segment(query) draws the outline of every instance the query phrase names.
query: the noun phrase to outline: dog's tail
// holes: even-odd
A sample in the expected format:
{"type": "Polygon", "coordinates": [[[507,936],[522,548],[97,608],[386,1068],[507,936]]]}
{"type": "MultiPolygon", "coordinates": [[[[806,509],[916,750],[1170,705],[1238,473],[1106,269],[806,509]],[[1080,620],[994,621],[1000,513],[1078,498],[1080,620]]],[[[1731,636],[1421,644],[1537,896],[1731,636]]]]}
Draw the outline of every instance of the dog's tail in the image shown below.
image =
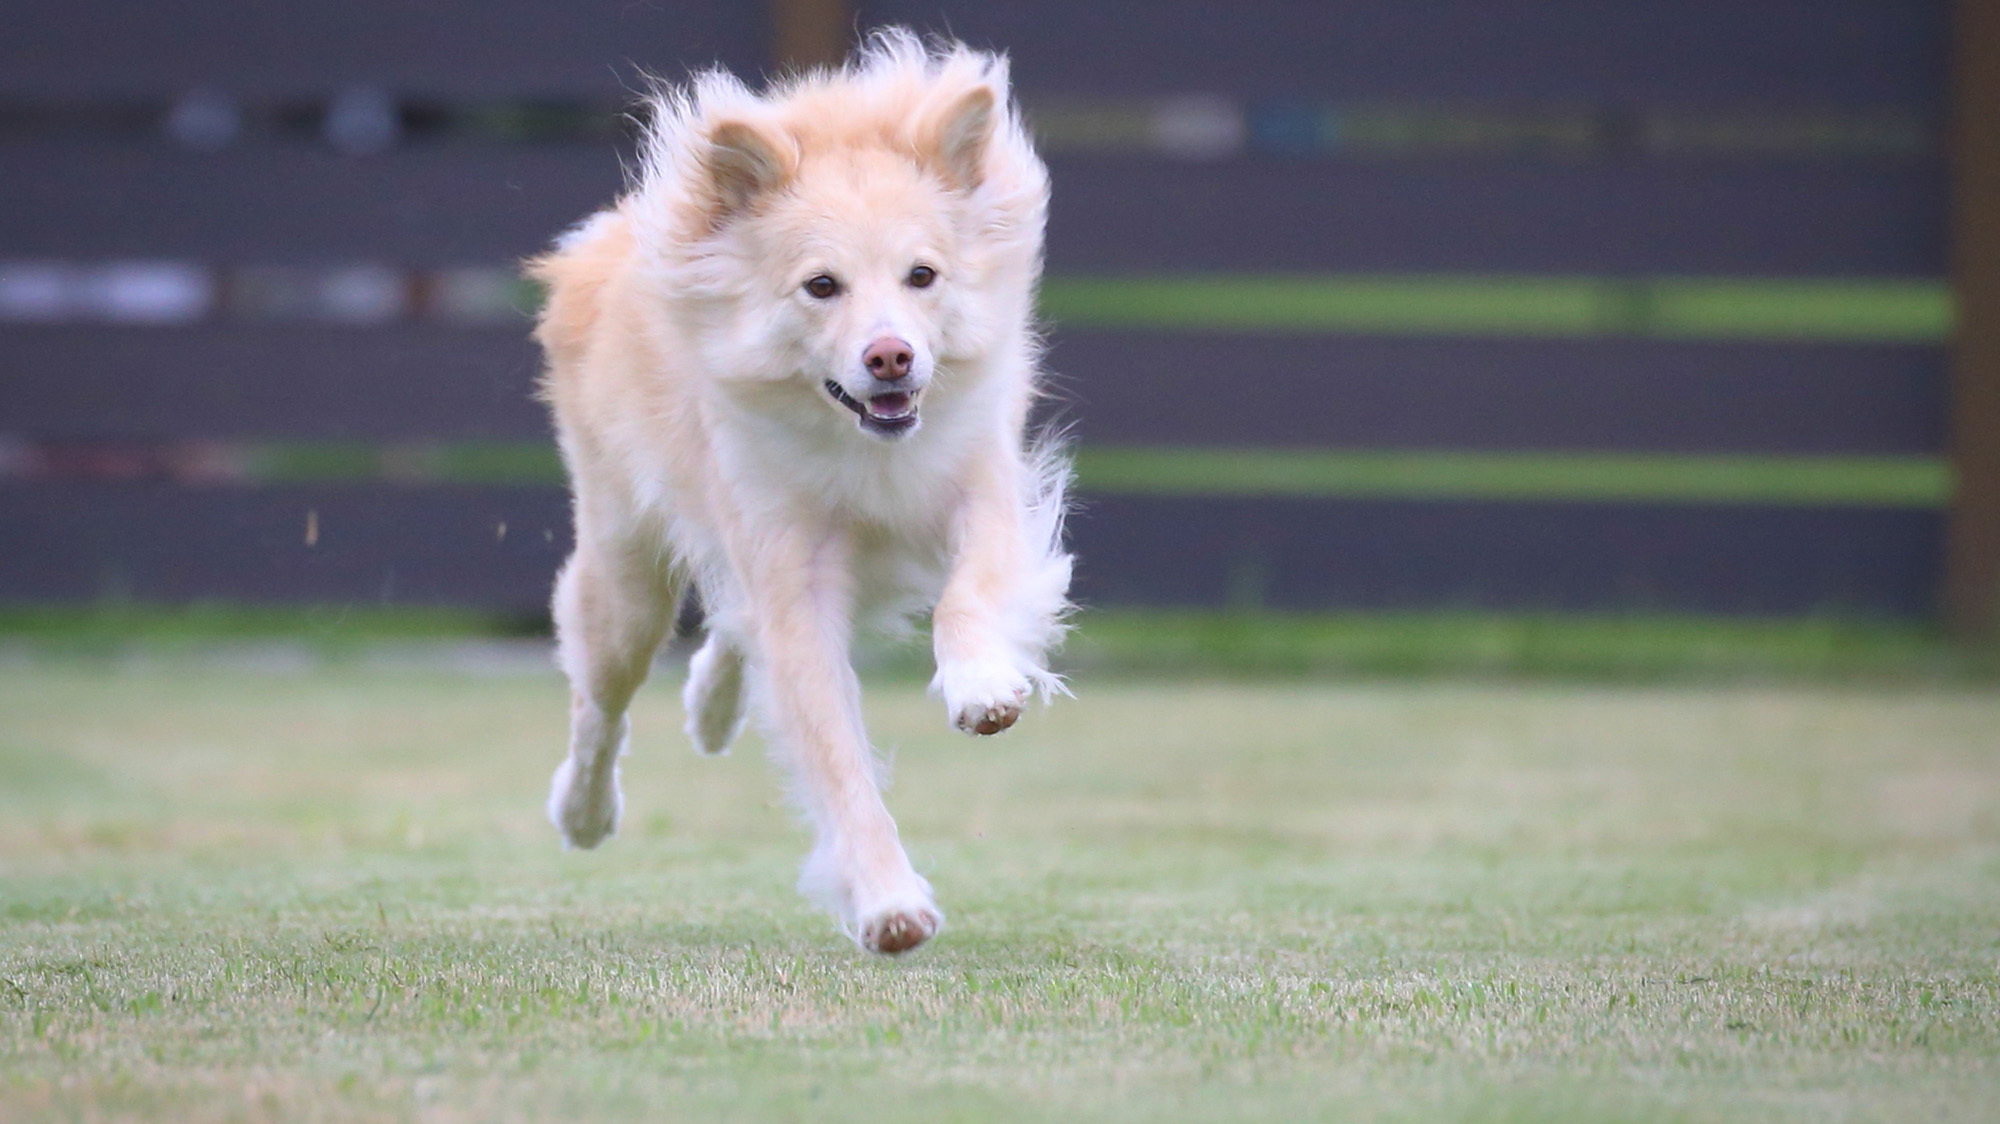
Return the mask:
{"type": "Polygon", "coordinates": [[[524,263],[524,275],[543,288],[543,299],[534,335],[549,357],[551,369],[569,366],[579,359],[599,315],[601,290],[620,266],[633,242],[629,221],[621,211],[609,210],[597,213],[559,237],[553,249],[524,263]]]}
{"type": "Polygon", "coordinates": [[[1035,434],[1025,451],[1025,511],[1024,542],[1027,554],[1026,567],[1010,621],[1010,637],[1023,659],[1021,664],[1035,668],[1034,684],[1044,698],[1069,692],[1061,676],[1047,669],[1048,654],[1059,646],[1069,630],[1073,606],[1068,595],[1074,563],[1063,542],[1073,471],[1067,432],[1050,427],[1035,434]]]}

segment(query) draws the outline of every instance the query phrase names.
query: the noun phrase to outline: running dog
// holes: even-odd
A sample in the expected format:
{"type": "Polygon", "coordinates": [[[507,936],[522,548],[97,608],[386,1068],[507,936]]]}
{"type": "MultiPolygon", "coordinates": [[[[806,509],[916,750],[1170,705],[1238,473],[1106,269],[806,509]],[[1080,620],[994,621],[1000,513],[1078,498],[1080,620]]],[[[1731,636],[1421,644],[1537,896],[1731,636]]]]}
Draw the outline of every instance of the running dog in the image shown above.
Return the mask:
{"type": "Polygon", "coordinates": [[[1062,635],[1072,561],[1061,543],[1067,463],[1056,444],[1028,428],[1039,375],[1033,303],[1041,267],[1049,182],[1010,96],[1005,58],[892,30],[878,32],[846,66],[798,75],[757,93],[720,69],[656,93],[634,185],[614,206],[584,221],[527,267],[548,293],[535,334],[548,357],[544,387],[574,495],[575,545],[552,595],[559,663],[571,685],[570,751],[554,776],[548,812],[570,846],[590,849],[615,833],[622,805],[617,766],[628,739],[627,709],[689,590],[698,590],[710,630],[685,682],[686,731],[700,752],[723,753],[754,715],[816,836],[799,884],[866,950],[900,954],[936,935],[943,920],[928,882],[913,869],[885,803],[848,650],[856,627],[896,627],[928,609],[937,670],[931,685],[957,730],[988,736],[1012,727],[1030,698],[1064,691],[1046,656],[1062,635]]]}

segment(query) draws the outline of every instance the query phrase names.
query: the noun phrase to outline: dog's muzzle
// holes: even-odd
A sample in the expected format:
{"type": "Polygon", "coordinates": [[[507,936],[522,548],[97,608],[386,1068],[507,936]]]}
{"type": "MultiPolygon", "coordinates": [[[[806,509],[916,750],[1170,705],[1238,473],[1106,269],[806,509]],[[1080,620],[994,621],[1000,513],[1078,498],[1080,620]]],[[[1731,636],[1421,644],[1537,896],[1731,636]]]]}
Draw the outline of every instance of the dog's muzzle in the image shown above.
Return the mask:
{"type": "Polygon", "coordinates": [[[838,402],[856,415],[862,429],[879,437],[892,438],[903,436],[915,428],[919,421],[917,400],[922,391],[891,390],[869,395],[864,403],[851,395],[834,380],[826,379],[824,385],[829,394],[838,402]]]}

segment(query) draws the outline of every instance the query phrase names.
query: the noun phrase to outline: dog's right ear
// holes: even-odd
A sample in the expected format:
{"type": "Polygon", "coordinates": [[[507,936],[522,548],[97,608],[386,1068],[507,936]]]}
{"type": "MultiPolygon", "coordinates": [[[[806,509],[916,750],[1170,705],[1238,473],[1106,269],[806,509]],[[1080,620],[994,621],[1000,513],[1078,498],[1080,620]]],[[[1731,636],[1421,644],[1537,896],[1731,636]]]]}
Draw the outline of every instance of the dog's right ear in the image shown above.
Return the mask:
{"type": "Polygon", "coordinates": [[[702,157],[710,193],[710,218],[718,226],[762,196],[788,183],[796,167],[796,147],[790,141],[744,121],[723,121],[710,130],[707,150],[702,157]]]}

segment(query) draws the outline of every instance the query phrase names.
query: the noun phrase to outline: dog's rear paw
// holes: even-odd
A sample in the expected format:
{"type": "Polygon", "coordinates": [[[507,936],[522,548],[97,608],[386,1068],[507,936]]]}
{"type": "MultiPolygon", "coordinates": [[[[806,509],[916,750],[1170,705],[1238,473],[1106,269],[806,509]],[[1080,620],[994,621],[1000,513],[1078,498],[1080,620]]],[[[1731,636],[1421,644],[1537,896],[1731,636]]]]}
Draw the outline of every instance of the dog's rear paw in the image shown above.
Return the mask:
{"type": "Polygon", "coordinates": [[[1009,667],[995,663],[941,667],[934,682],[935,689],[943,696],[949,720],[955,729],[975,735],[993,735],[1010,728],[1019,718],[1031,692],[1029,681],[1009,667]]]}
{"type": "Polygon", "coordinates": [[[891,909],[863,923],[859,938],[860,944],[868,951],[885,955],[895,955],[914,949],[937,934],[942,924],[942,916],[933,908],[919,906],[891,909]]]}
{"type": "Polygon", "coordinates": [[[713,634],[691,661],[682,697],[687,716],[686,732],[698,750],[707,756],[724,754],[743,729],[746,717],[742,655],[727,640],[713,634]]]}
{"type": "Polygon", "coordinates": [[[566,844],[572,848],[591,849],[615,834],[622,809],[622,799],[615,768],[605,778],[578,771],[574,757],[566,757],[553,777],[548,807],[549,817],[562,834],[566,844]]]}

